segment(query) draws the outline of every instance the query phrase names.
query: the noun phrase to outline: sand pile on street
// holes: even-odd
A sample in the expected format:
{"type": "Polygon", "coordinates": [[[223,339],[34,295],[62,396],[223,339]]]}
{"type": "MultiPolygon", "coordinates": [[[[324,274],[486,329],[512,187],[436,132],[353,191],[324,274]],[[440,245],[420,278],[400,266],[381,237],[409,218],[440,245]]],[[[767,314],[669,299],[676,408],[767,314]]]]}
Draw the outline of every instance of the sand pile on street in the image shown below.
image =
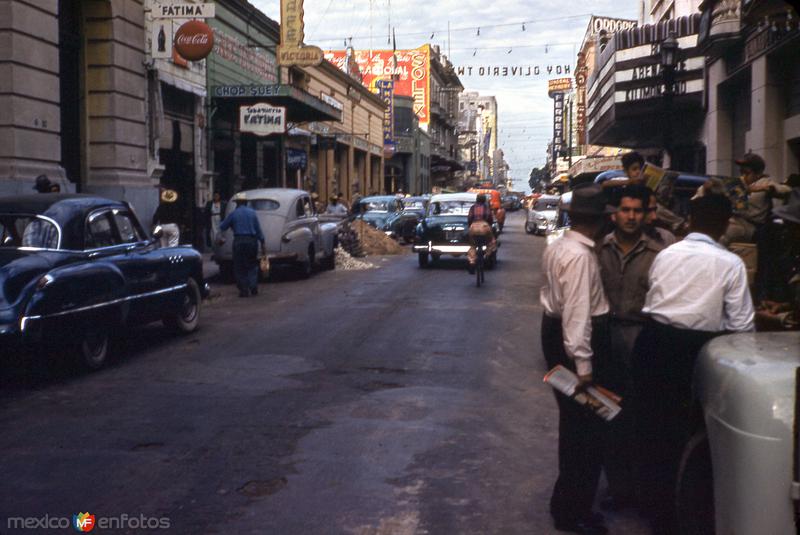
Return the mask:
{"type": "Polygon", "coordinates": [[[335,250],[335,264],[337,270],[350,271],[356,271],[372,269],[376,268],[376,266],[370,263],[359,260],[353,257],[344,249],[339,245],[335,250]]]}
{"type": "Polygon", "coordinates": [[[398,243],[383,232],[378,230],[361,220],[357,220],[352,223],[352,228],[358,237],[364,251],[368,255],[398,255],[404,253],[404,249],[398,243]]]}

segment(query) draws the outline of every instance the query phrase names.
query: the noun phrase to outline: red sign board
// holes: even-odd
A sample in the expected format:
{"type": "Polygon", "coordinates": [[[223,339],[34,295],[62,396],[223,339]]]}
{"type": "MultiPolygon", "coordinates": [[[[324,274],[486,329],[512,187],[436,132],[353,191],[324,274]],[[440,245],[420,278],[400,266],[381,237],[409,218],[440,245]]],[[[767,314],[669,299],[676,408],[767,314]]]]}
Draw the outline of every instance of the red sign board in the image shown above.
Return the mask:
{"type": "MultiPolygon", "coordinates": [[[[394,51],[390,50],[362,50],[354,51],[353,57],[362,76],[362,83],[377,95],[378,91],[376,82],[380,80],[389,81],[394,79],[394,95],[414,97],[414,111],[418,117],[421,126],[427,126],[430,121],[430,48],[428,44],[416,49],[394,51]]],[[[347,73],[347,52],[343,50],[325,51],[325,58],[347,73]]]]}
{"type": "Polygon", "coordinates": [[[203,59],[209,55],[213,49],[214,43],[214,35],[212,30],[208,25],[201,21],[197,20],[190,20],[182,25],[177,31],[174,37],[174,48],[182,57],[190,61],[198,61],[203,59]]]}

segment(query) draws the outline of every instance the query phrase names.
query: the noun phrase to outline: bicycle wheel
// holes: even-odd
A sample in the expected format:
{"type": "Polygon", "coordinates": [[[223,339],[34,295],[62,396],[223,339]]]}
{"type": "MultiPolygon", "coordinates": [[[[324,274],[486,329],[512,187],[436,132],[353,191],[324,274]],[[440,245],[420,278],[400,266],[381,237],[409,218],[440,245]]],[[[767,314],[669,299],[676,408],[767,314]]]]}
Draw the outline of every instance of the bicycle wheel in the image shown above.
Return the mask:
{"type": "Polygon", "coordinates": [[[483,281],[484,257],[483,252],[480,248],[477,253],[476,266],[476,286],[480,287],[483,281]]]}

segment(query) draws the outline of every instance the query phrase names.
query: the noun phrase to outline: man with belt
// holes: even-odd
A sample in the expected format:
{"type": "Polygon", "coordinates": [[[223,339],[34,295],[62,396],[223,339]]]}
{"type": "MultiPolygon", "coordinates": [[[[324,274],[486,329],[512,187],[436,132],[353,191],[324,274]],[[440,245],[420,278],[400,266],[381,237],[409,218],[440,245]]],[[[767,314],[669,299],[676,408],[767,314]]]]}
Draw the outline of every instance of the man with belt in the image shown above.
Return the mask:
{"type": "Polygon", "coordinates": [[[725,232],[732,212],[731,201],[723,194],[705,192],[703,196],[692,199],[689,213],[690,231],[684,240],[668,247],[658,254],[651,267],[649,275],[649,288],[642,311],[650,317],[635,343],[633,364],[637,447],[640,457],[640,504],[649,518],[656,534],[678,534],[675,504],[676,478],[682,451],[692,432],[693,399],[691,389],[692,374],[699,351],[705,343],[720,334],[754,330],[754,314],[745,265],[741,259],[718,243],[725,232]]]}
{"type": "Polygon", "coordinates": [[[236,208],[220,225],[220,230],[224,231],[231,227],[234,235],[233,250],[233,260],[234,274],[236,279],[240,297],[247,297],[258,294],[258,271],[259,267],[258,254],[258,241],[261,245],[262,255],[266,255],[265,239],[255,211],[247,205],[247,201],[244,195],[240,194],[234,197],[236,208]]]}
{"type": "Polygon", "coordinates": [[[622,188],[616,213],[611,216],[616,229],[604,238],[599,247],[598,254],[603,285],[610,307],[610,330],[611,350],[608,360],[608,374],[603,384],[622,397],[623,411],[612,421],[607,424],[604,442],[604,457],[603,464],[609,485],[609,497],[601,503],[601,507],[611,510],[617,510],[635,505],[635,474],[633,470],[635,432],[631,396],[633,392],[633,384],[631,362],[634,343],[647,318],[641,312],[648,289],[648,274],[653,261],[664,246],[645,232],[648,206],[653,198],[649,189],[643,185],[630,185],[622,188]]]}
{"type": "MultiPolygon", "coordinates": [[[[604,228],[606,217],[614,209],[606,206],[606,197],[599,186],[588,184],[574,189],[568,210],[572,228],[545,249],[542,260],[545,282],[539,297],[544,310],[541,333],[543,353],[550,368],[560,364],[578,374],[582,388],[590,384],[596,376],[603,382],[603,362],[608,350],[607,318],[609,307],[603,289],[598,262],[595,252],[595,242],[604,228]]],[[[556,529],[584,534],[607,534],[602,515],[591,512],[601,470],[602,419],[557,391],[555,395],[559,410],[559,473],[550,502],[550,510],[556,529]]]]}

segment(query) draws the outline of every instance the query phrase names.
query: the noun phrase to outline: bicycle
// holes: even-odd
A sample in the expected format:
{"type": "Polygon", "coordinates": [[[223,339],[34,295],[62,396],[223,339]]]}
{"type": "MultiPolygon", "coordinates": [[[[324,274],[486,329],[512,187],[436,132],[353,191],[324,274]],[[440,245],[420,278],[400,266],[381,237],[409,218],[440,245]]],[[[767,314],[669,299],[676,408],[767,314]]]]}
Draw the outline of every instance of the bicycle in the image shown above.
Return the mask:
{"type": "Polygon", "coordinates": [[[480,237],[475,237],[476,259],[475,269],[476,277],[476,287],[480,287],[485,281],[484,271],[485,267],[485,255],[488,248],[485,238],[480,237]]]}

